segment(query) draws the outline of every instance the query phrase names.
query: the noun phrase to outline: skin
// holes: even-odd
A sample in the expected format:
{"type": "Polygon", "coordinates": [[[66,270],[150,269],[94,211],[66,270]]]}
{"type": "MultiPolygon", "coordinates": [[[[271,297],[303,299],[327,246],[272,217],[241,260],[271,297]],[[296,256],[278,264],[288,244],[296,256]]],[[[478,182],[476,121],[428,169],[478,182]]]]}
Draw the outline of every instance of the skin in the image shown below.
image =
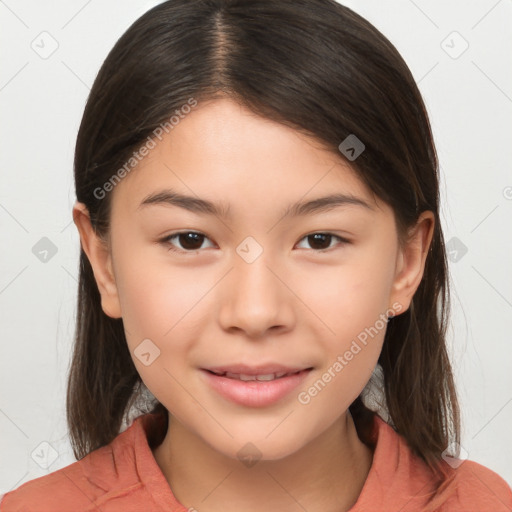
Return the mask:
{"type": "Polygon", "coordinates": [[[113,189],[110,241],[106,245],[94,234],[86,207],[77,201],[72,212],[83,246],[93,268],[105,314],[123,319],[129,348],[142,380],[170,413],[169,428],[162,444],[154,450],[155,459],[177,498],[184,506],[211,512],[278,510],[346,511],[356,502],[371,467],[373,451],[359,440],[348,407],[368,382],[381,351],[386,327],[382,328],[307,405],[299,402],[296,395],[312,386],[350,346],[354,339],[394,305],[406,311],[421,280],[434,225],[433,212],[423,212],[404,247],[399,247],[393,210],[373,195],[341,156],[322,148],[321,144],[292,129],[260,117],[226,98],[198,105],[113,189]],[[275,404],[265,407],[240,406],[225,399],[207,385],[199,368],[237,362],[253,364],[270,362],[313,368],[303,385],[275,404]],[[160,205],[136,208],[147,195],[168,187],[180,192],[231,205],[231,220],[189,212],[176,206],[160,205]],[[372,208],[349,205],[302,217],[280,219],[282,210],[292,202],[325,196],[334,192],[351,194],[365,200],[372,208]],[[136,347],[147,337],[160,349],[160,355],[147,367],[133,354],[136,347]],[[264,252],[249,264],[235,250],[248,235],[255,239],[264,252]],[[179,237],[163,242],[158,240],[175,232],[190,230],[204,234],[192,252],[179,237]],[[252,467],[245,466],[236,454],[249,441],[258,448],[262,458],[252,467]],[[317,242],[306,235],[316,232],[346,237],[348,244],[333,238],[317,242]]]}

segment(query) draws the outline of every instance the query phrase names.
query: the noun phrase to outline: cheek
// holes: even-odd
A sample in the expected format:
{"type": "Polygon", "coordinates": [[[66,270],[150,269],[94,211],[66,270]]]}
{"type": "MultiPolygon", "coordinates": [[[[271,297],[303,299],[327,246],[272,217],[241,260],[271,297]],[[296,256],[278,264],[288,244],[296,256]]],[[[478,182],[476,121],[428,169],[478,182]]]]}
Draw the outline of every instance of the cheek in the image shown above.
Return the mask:
{"type": "Polygon", "coordinates": [[[200,299],[208,290],[206,284],[201,285],[189,279],[189,274],[182,269],[153,264],[141,255],[131,254],[118,265],[122,278],[118,287],[124,326],[127,343],[133,361],[142,380],[155,397],[164,401],[168,408],[179,410],[189,406],[185,403],[187,397],[178,383],[183,381],[182,377],[188,353],[199,337],[197,333],[197,315],[201,304],[200,299]]]}
{"type": "Polygon", "coordinates": [[[213,288],[218,277],[206,270],[201,271],[183,266],[166,264],[164,250],[155,258],[154,251],[141,251],[130,253],[128,257],[120,257],[117,267],[119,278],[118,289],[127,343],[133,360],[139,374],[146,385],[157,398],[166,397],[166,405],[181,408],[186,397],[178,383],[183,381],[182,375],[186,372],[191,353],[196,350],[201,338],[201,319],[206,317],[213,306],[208,292],[213,288]],[[145,359],[138,356],[150,352],[150,356],[145,359]],[[149,359],[150,365],[144,364],[149,359]]]}
{"type": "Polygon", "coordinates": [[[313,275],[308,274],[299,281],[300,285],[297,295],[302,298],[305,305],[320,321],[327,330],[327,336],[332,339],[345,340],[355,336],[366,327],[372,326],[387,309],[391,290],[391,276],[390,267],[392,263],[384,257],[379,259],[371,255],[367,256],[362,255],[337,266],[318,266],[313,275]]]}
{"type": "Polygon", "coordinates": [[[365,346],[360,343],[357,349],[353,345],[349,351],[351,355],[349,360],[346,352],[342,352],[329,361],[328,365],[298,393],[297,400],[299,408],[321,428],[325,428],[336,420],[343,413],[348,409],[351,404],[360,394],[368,382],[376,365],[380,351],[381,341],[377,336],[371,343],[365,346]]]}
{"type": "Polygon", "coordinates": [[[303,394],[298,396],[298,402],[303,406],[311,409],[311,414],[316,410],[330,411],[325,421],[333,420],[351,404],[361,392],[370,378],[381,352],[387,325],[385,316],[389,303],[392,261],[392,254],[377,253],[382,257],[376,258],[377,251],[370,253],[361,253],[360,257],[337,267],[322,268],[301,292],[308,297],[308,304],[321,321],[314,321],[319,327],[315,338],[322,347],[322,366],[308,386],[301,390],[303,394]]]}
{"type": "Polygon", "coordinates": [[[207,274],[201,277],[199,272],[183,265],[171,264],[165,249],[148,245],[130,252],[126,251],[129,243],[119,244],[117,253],[119,257],[116,261],[116,278],[123,319],[126,328],[139,336],[164,340],[172,336],[174,330],[179,330],[182,323],[187,321],[213,284],[213,276],[207,274]]]}
{"type": "Polygon", "coordinates": [[[357,311],[357,315],[349,315],[344,312],[338,312],[337,320],[332,324],[336,333],[318,338],[318,343],[323,345],[323,357],[321,366],[305,387],[300,390],[297,400],[301,407],[306,407],[310,416],[317,416],[325,426],[331,423],[342,413],[347,410],[350,405],[360,394],[368,382],[377,363],[382,347],[387,326],[387,322],[380,316],[382,311],[377,301],[372,305],[362,304],[363,312],[357,311]]]}

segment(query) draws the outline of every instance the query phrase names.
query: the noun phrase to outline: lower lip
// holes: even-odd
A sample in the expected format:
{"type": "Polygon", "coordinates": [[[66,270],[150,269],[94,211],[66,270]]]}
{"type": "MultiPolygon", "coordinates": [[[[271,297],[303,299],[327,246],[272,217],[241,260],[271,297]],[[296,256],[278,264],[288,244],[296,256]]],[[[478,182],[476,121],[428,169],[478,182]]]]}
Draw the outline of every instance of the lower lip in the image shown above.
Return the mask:
{"type": "Polygon", "coordinates": [[[271,381],[244,381],[216,375],[206,370],[201,370],[205,376],[209,385],[222,396],[237,404],[252,407],[263,407],[271,405],[283,398],[302,383],[310,372],[311,368],[295,374],[275,379],[271,381]]]}

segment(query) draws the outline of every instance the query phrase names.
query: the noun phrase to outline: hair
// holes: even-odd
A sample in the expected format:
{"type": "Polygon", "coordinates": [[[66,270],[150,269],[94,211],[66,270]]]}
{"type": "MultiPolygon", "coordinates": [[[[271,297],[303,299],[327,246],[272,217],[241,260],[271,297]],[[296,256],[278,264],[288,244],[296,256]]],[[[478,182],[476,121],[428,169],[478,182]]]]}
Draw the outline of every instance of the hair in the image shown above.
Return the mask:
{"type": "MultiPolygon", "coordinates": [[[[389,320],[379,361],[383,376],[381,385],[392,426],[431,469],[443,472],[441,455],[453,439],[458,444],[460,440],[459,406],[446,344],[446,331],[450,304],[446,253],[439,215],[439,191],[438,160],[426,108],[412,74],[395,47],[373,25],[348,8],[332,0],[168,0],[149,10],[127,29],[105,59],[90,91],[77,137],[74,161],[74,174],[77,200],[86,204],[96,235],[108,240],[111,193],[100,199],[96,193],[133,155],[173,113],[194,98],[198,103],[228,97],[263,117],[292,128],[310,136],[343,159],[338,145],[352,133],[365,144],[365,150],[349,165],[372,192],[393,208],[399,241],[403,244],[422,211],[431,210],[435,217],[433,237],[427,255],[423,277],[408,309],[389,320]]],[[[122,321],[104,314],[98,289],[89,260],[81,248],[80,257],[77,323],[67,391],[67,417],[73,450],[77,459],[114,440],[143,383],[128,350],[122,321]]],[[[374,412],[365,405],[361,394],[349,407],[360,437],[369,441],[374,412]]],[[[151,412],[166,415],[166,408],[157,400],[151,412]]]]}

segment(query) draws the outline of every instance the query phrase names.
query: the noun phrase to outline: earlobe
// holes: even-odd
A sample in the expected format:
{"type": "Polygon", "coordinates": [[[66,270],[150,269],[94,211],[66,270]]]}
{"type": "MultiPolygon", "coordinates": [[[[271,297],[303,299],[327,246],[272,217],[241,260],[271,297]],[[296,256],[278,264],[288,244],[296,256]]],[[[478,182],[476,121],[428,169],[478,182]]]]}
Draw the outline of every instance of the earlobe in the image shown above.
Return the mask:
{"type": "Polygon", "coordinates": [[[404,247],[400,248],[397,257],[396,271],[392,291],[390,303],[399,302],[402,307],[400,313],[405,312],[410,306],[413,297],[423,277],[426,259],[428,254],[433,235],[435,223],[435,219],[432,211],[425,211],[419,217],[415,226],[409,233],[409,237],[404,247]]]}
{"type": "Polygon", "coordinates": [[[101,302],[102,308],[105,314],[112,318],[122,318],[119,299],[112,264],[111,255],[106,244],[96,233],[91,223],[89,212],[84,204],[77,201],[73,208],[73,220],[79,232],[81,245],[91,265],[101,298],[101,302]]]}

